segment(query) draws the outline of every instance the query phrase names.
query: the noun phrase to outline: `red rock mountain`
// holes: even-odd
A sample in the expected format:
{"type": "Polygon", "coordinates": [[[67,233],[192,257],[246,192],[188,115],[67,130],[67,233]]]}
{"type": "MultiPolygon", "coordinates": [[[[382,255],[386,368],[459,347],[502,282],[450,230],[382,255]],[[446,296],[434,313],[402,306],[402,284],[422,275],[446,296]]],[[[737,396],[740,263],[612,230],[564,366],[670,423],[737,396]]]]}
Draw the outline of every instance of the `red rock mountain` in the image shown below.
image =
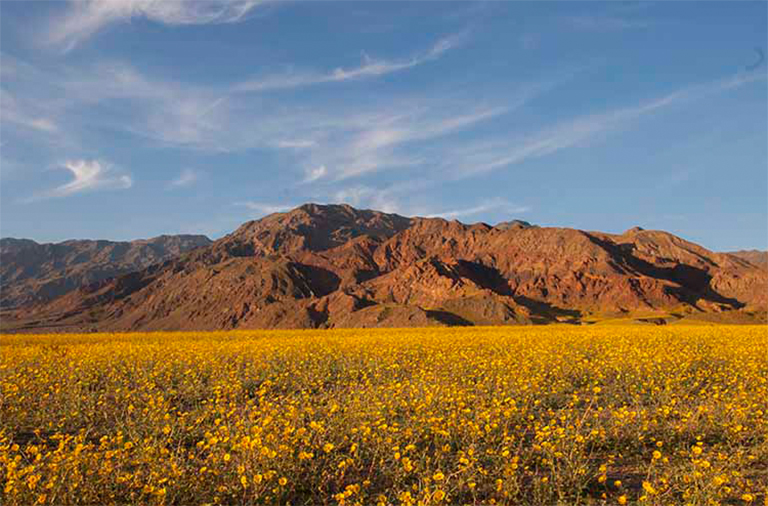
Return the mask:
{"type": "Polygon", "coordinates": [[[6,330],[95,329],[109,331],[138,330],[201,330],[243,328],[305,328],[537,323],[557,322],[586,323],[599,319],[622,318],[658,322],[687,318],[727,321],[763,321],[768,307],[768,271],[735,256],[716,253],[665,232],[633,229],[619,235],[562,228],[535,227],[523,222],[509,222],[493,227],[483,223],[470,225],[434,218],[410,218],[342,205],[306,205],[244,224],[234,232],[208,246],[131,273],[81,287],[45,305],[18,312],[13,320],[4,323],[6,330]]]}
{"type": "Polygon", "coordinates": [[[26,239],[0,238],[0,308],[11,308],[49,301],[81,286],[147,267],[152,264],[177,256],[196,248],[209,245],[211,241],[207,237],[199,235],[164,235],[150,239],[122,242],[83,240],[72,240],[54,244],[50,243],[42,244],[26,239]]]}

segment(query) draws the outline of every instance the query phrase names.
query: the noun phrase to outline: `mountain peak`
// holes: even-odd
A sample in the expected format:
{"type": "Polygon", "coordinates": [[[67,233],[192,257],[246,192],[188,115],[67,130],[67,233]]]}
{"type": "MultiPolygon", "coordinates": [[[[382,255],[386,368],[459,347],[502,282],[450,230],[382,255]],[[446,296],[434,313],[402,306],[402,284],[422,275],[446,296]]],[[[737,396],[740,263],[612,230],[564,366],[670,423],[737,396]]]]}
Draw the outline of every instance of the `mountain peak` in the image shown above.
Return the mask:
{"type": "Polygon", "coordinates": [[[525,229],[534,227],[535,226],[526,221],[517,219],[497,223],[493,228],[500,230],[519,229],[525,229]]]}
{"type": "Polygon", "coordinates": [[[361,211],[346,203],[337,203],[323,204],[311,202],[301,205],[288,212],[303,211],[311,214],[333,212],[359,212],[361,211]]]}
{"type": "Polygon", "coordinates": [[[389,214],[378,211],[357,209],[347,204],[325,204],[307,203],[284,213],[274,213],[257,220],[246,223],[224,239],[227,244],[226,248],[239,256],[285,254],[294,253],[301,250],[322,251],[339,246],[358,236],[364,235],[379,239],[387,238],[409,227],[413,220],[394,214],[389,214]]]}

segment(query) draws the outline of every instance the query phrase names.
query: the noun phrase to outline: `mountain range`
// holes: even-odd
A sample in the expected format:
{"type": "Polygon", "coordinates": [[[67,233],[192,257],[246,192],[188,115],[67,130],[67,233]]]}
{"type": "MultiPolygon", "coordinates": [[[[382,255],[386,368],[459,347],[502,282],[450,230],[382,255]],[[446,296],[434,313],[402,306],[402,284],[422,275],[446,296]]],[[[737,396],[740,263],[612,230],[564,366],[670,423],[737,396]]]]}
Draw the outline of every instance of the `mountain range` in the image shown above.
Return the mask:
{"type": "Polygon", "coordinates": [[[203,235],[165,235],[154,238],[129,242],[118,242],[102,240],[71,240],[55,244],[51,243],[41,244],[28,239],[0,238],[0,308],[12,308],[49,301],[81,286],[144,268],[148,266],[180,255],[196,248],[209,245],[212,241],[203,235]]]}
{"type": "Polygon", "coordinates": [[[3,238],[0,253],[3,331],[90,331],[211,330],[241,328],[305,328],[562,323],[586,324],[611,320],[656,323],[680,321],[765,322],[768,305],[768,268],[760,255],[717,253],[666,232],[634,228],[619,234],[535,226],[519,219],[492,226],[484,223],[468,224],[437,218],[407,217],[343,205],[308,204],[247,223],[213,243],[203,236],[165,236],[147,241],[112,243],[105,241],[71,241],[53,245],[3,238]]]}

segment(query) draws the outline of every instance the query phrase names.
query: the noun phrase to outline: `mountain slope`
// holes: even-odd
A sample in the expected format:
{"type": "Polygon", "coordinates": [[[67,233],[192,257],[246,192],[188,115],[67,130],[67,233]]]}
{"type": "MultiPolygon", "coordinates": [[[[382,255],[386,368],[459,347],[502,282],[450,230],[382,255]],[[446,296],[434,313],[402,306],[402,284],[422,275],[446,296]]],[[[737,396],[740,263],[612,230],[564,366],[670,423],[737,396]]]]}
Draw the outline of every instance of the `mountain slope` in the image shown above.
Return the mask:
{"type": "Polygon", "coordinates": [[[208,246],[133,273],[83,287],[42,306],[19,313],[17,322],[5,328],[130,330],[213,329],[278,327],[293,328],[584,322],[596,317],[660,318],[702,316],[738,321],[762,317],[768,304],[768,272],[736,257],[712,252],[666,232],[634,229],[618,235],[561,228],[535,227],[517,221],[494,227],[484,224],[469,225],[436,218],[410,218],[340,205],[307,205],[245,224],[232,233],[208,246]]]}
{"type": "Polygon", "coordinates": [[[729,254],[738,257],[751,263],[754,265],[768,269],[768,251],[762,251],[752,249],[754,250],[743,250],[731,252],[727,253],[729,254]]]}
{"type": "Polygon", "coordinates": [[[83,285],[141,269],[211,243],[207,237],[199,235],[164,235],[150,239],[124,242],[82,240],[72,240],[59,243],[40,244],[32,240],[8,238],[0,239],[0,307],[9,308],[47,302],[83,285]]]}

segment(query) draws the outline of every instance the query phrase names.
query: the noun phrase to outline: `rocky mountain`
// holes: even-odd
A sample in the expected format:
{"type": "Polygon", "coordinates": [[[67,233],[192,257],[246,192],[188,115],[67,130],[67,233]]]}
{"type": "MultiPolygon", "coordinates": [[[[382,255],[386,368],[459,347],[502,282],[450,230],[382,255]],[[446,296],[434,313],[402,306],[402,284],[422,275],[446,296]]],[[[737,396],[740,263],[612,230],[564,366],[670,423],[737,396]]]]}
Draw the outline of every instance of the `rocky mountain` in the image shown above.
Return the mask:
{"type": "Polygon", "coordinates": [[[15,308],[47,302],[81,286],[147,267],[152,264],[178,256],[191,250],[211,244],[210,238],[200,235],[164,235],[150,239],[122,242],[86,240],[72,240],[59,243],[40,244],[28,239],[2,238],[0,244],[0,308],[15,308]]]}
{"type": "Polygon", "coordinates": [[[744,260],[746,260],[754,265],[768,269],[768,251],[762,251],[752,249],[754,250],[743,250],[731,252],[729,254],[736,256],[744,260]]]}
{"type": "Polygon", "coordinates": [[[599,319],[619,318],[659,323],[688,318],[723,321],[764,321],[768,300],[768,272],[734,255],[715,253],[666,232],[632,229],[619,235],[562,228],[539,227],[517,221],[494,226],[481,223],[471,225],[437,218],[412,218],[338,205],[306,205],[244,224],[234,232],[208,246],[128,274],[85,285],[42,306],[18,311],[4,322],[5,330],[202,330],[244,328],[308,328],[549,323],[556,322],[589,323],[599,319]]]}

